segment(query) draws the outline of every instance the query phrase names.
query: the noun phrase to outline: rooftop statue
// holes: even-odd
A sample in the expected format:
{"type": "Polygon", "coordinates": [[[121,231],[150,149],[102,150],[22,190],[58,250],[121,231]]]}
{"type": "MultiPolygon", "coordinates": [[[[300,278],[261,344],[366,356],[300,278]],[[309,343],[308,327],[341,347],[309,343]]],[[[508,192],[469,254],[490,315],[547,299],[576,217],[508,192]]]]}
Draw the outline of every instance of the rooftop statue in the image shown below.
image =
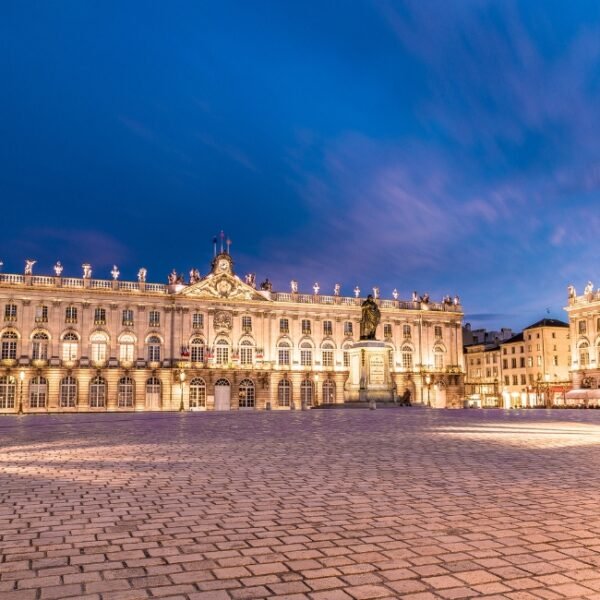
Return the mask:
{"type": "Polygon", "coordinates": [[[361,306],[362,310],[360,325],[360,340],[375,340],[376,330],[381,318],[381,313],[371,294],[369,294],[361,306]]]}

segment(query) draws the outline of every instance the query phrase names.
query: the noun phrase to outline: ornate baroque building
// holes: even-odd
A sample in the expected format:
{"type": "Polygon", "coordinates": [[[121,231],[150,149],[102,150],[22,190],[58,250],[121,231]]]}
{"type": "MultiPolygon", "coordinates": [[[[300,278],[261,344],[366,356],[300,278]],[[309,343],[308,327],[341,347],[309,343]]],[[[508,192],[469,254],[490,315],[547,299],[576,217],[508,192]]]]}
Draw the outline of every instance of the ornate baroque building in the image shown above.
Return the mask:
{"type": "MultiPolygon", "coordinates": [[[[24,275],[0,274],[0,300],[1,312],[0,412],[145,411],[255,409],[290,409],[343,402],[349,367],[347,349],[359,337],[361,294],[355,289],[355,297],[340,297],[338,285],[333,296],[322,295],[316,283],[311,294],[299,294],[294,281],[290,293],[273,292],[268,281],[257,291],[252,275],[243,281],[233,273],[233,262],[228,252],[214,256],[210,273],[202,279],[195,270],[188,285],[179,277],[171,276],[168,284],[145,283],[145,269],[138,274],[138,282],[121,281],[115,266],[111,280],[92,279],[90,266],[85,264],[83,278],[65,278],[59,262],[52,277],[32,274],[33,261],[28,261],[24,275]]],[[[410,394],[412,402],[438,407],[463,405],[462,310],[457,299],[439,304],[415,296],[412,301],[378,299],[382,317],[376,337],[387,343],[397,395],[410,394]]]]}

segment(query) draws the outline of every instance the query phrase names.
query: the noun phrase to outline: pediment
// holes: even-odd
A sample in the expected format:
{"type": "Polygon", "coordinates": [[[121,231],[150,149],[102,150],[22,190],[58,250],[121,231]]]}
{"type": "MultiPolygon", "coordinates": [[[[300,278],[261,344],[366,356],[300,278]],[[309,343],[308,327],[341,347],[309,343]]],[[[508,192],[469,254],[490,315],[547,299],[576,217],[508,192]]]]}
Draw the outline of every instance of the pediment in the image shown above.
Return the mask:
{"type": "Polygon", "coordinates": [[[227,273],[211,273],[200,281],[183,289],[180,294],[184,296],[207,299],[232,300],[261,301],[270,302],[270,300],[258,291],[238,278],[227,273]]]}

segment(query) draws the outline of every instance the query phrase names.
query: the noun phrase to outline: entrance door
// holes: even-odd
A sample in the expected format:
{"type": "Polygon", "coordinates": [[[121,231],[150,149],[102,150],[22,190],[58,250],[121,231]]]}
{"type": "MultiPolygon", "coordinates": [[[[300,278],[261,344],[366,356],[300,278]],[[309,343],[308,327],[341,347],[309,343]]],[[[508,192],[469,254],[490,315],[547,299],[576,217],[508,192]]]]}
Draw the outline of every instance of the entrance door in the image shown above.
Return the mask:
{"type": "Polygon", "coordinates": [[[231,387],[229,381],[226,379],[219,379],[215,384],[215,411],[230,411],[231,395],[231,387]]]}

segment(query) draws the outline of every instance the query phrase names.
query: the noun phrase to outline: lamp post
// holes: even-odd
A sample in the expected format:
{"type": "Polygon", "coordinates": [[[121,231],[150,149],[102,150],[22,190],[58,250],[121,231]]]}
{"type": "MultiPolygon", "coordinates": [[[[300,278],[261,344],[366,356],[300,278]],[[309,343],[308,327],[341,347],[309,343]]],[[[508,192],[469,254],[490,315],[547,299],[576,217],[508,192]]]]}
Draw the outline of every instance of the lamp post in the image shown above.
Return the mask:
{"type": "Polygon", "coordinates": [[[179,370],[180,391],[181,391],[180,404],[179,410],[180,412],[184,411],[184,383],[186,376],[184,369],[183,368],[179,370]]]}
{"type": "Polygon", "coordinates": [[[314,405],[318,407],[318,391],[319,375],[317,372],[314,376],[315,388],[314,401],[314,405]]]}
{"type": "Polygon", "coordinates": [[[430,396],[431,376],[428,372],[425,377],[425,381],[427,388],[427,404],[430,408],[431,405],[430,396]]]}
{"type": "Polygon", "coordinates": [[[20,385],[20,389],[19,404],[18,413],[21,414],[23,413],[23,390],[25,375],[25,371],[21,370],[19,374],[20,385]]]}

